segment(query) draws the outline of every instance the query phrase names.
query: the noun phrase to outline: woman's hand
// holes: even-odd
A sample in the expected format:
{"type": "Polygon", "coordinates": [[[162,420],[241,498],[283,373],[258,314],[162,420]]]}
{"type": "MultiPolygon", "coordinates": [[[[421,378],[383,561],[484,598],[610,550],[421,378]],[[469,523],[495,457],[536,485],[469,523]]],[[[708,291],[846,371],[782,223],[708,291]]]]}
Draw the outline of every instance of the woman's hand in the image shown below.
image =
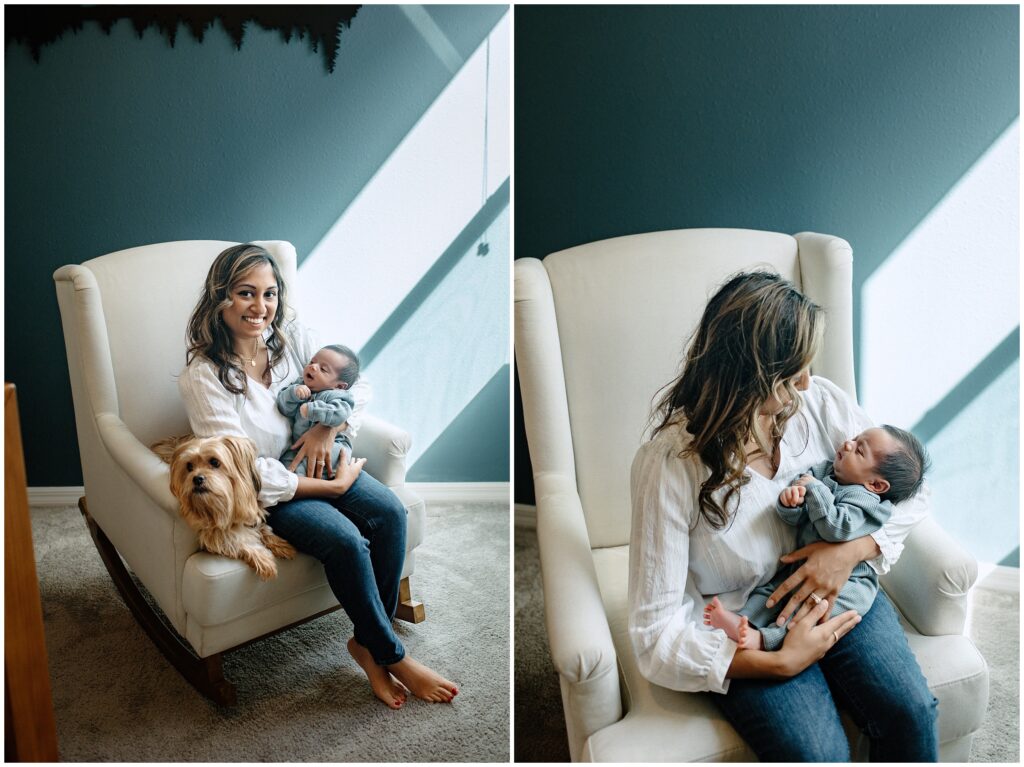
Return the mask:
{"type": "Polygon", "coordinates": [[[849,610],[819,624],[828,614],[832,603],[824,599],[815,604],[809,600],[800,607],[790,625],[782,647],[778,650],[779,670],[785,676],[793,676],[801,672],[824,656],[840,639],[860,622],[861,618],[854,610],[849,610]]]}
{"type": "Polygon", "coordinates": [[[333,478],[328,481],[328,492],[333,495],[340,496],[344,495],[354,483],[363,469],[363,467],[366,462],[366,458],[360,458],[346,464],[339,464],[338,469],[333,478]]]}
{"type": "Polygon", "coordinates": [[[335,470],[330,464],[331,450],[337,430],[328,427],[322,424],[315,424],[301,436],[291,447],[298,451],[295,457],[289,466],[289,471],[294,471],[303,459],[307,459],[306,476],[312,478],[321,478],[325,472],[328,479],[335,477],[335,470]]]}
{"type": "Polygon", "coordinates": [[[363,469],[366,459],[360,458],[345,464],[339,464],[336,474],[329,480],[299,476],[295,493],[293,498],[297,499],[306,498],[336,498],[345,494],[355,482],[363,469]]]}
{"type": "Polygon", "coordinates": [[[866,536],[855,540],[843,543],[814,542],[782,557],[781,561],[788,564],[802,559],[807,560],[772,593],[765,605],[770,608],[789,594],[795,591],[781,611],[778,621],[780,626],[806,602],[812,594],[832,604],[848,580],[853,569],[861,561],[877,556],[878,548],[873,538],[866,536]]]}

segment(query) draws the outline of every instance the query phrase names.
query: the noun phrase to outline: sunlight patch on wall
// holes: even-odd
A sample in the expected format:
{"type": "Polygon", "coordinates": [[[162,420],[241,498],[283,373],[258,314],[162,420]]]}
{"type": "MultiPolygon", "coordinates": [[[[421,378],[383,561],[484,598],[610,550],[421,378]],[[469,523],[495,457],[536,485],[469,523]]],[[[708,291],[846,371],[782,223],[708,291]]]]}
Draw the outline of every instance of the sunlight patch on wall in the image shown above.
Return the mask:
{"type": "MultiPolygon", "coordinates": [[[[509,210],[506,206],[486,232],[492,249],[486,257],[478,256],[476,241],[368,366],[365,374],[375,390],[370,407],[373,413],[408,430],[414,441],[406,464],[411,467],[476,396],[502,366],[509,364],[509,210]]],[[[494,423],[482,423],[479,428],[493,430],[495,440],[509,441],[507,410],[501,411],[494,423]]]]}
{"type": "Polygon", "coordinates": [[[303,323],[319,329],[323,338],[359,349],[375,332],[481,208],[483,194],[490,195],[509,177],[508,104],[509,13],[491,31],[489,57],[487,40],[475,52],[298,269],[298,280],[304,308],[303,323]],[[483,188],[485,103],[488,107],[487,186],[483,188]]]}
{"type": "Polygon", "coordinates": [[[939,524],[980,561],[998,563],[1019,545],[1019,387],[1020,360],[1012,364],[936,435],[927,445],[934,466],[928,480],[933,490],[932,511],[939,524]]]}
{"type": "Polygon", "coordinates": [[[911,428],[1019,324],[1019,122],[1015,120],[864,284],[862,291],[861,374],[861,403],[874,420],[911,428]]]}

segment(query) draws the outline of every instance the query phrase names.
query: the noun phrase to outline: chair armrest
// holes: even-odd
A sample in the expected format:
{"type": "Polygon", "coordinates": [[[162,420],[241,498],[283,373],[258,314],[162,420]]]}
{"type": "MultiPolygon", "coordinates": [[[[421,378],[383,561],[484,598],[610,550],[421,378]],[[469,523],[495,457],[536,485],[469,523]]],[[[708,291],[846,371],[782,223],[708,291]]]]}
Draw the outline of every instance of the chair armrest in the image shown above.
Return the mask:
{"type": "Polygon", "coordinates": [[[406,475],[406,458],[411,447],[411,437],[406,431],[377,417],[368,414],[363,416],[363,420],[353,446],[355,455],[368,459],[364,469],[385,486],[392,487],[404,484],[406,475]]]}
{"type": "Polygon", "coordinates": [[[933,636],[963,633],[967,608],[967,596],[979,573],[976,560],[941,528],[933,518],[925,517],[907,536],[900,559],[890,572],[880,578],[882,587],[911,625],[922,635],[933,636]]]}
{"type": "Polygon", "coordinates": [[[535,478],[537,497],[537,531],[544,599],[545,618],[553,664],[561,676],[570,744],[581,745],[590,735],[622,718],[622,707],[616,654],[601,595],[580,500],[574,484],[567,477],[539,474],[535,478]]]}
{"type": "Polygon", "coordinates": [[[120,418],[110,413],[101,413],[96,416],[97,430],[102,441],[114,460],[124,472],[155,504],[166,512],[176,521],[180,520],[178,501],[170,491],[168,466],[154,453],[137,439],[120,418]]]}

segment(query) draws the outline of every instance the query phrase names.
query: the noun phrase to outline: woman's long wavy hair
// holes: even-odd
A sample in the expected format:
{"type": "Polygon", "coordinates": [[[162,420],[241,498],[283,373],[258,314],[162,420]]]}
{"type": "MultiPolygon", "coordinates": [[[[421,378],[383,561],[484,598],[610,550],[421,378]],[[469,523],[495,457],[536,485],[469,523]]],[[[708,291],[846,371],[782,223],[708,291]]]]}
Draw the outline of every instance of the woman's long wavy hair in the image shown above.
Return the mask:
{"type": "Polygon", "coordinates": [[[653,434],[678,423],[682,414],[692,440],[679,457],[698,456],[711,471],[699,491],[700,515],[717,530],[725,526],[729,519],[728,502],[750,478],[743,473],[749,461],[766,454],[774,467],[774,455],[787,421],[799,410],[800,398],[792,380],[809,365],[819,347],[824,328],[823,311],[780,275],[763,270],[738,274],[725,283],[709,301],[688,347],[681,375],[658,393],[653,418],[657,424],[653,434]],[[773,417],[767,441],[755,427],[760,408],[772,397],[785,404],[773,417]],[[722,486],[729,488],[720,502],[712,496],[722,486]],[[749,454],[744,446],[752,437],[758,447],[749,454]]]}
{"type": "Polygon", "coordinates": [[[275,260],[268,251],[257,245],[246,243],[227,248],[218,255],[211,266],[199,299],[188,321],[186,365],[198,356],[206,357],[216,366],[219,380],[226,389],[236,394],[244,393],[247,389],[247,377],[234,350],[232,334],[222,319],[222,311],[232,304],[231,290],[252,268],[265,264],[270,264],[277,284],[278,294],[277,310],[271,324],[271,334],[266,340],[269,356],[269,369],[273,369],[285,354],[286,340],[281,330],[287,310],[285,283],[275,260]]]}

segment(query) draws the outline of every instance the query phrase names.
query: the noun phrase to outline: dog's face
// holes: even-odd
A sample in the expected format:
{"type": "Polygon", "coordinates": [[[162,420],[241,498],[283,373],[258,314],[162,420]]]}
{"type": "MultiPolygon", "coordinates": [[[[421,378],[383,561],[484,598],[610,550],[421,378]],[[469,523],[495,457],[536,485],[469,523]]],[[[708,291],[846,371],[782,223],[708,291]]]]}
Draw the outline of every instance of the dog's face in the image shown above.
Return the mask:
{"type": "Polygon", "coordinates": [[[260,481],[255,462],[257,455],[254,443],[247,438],[229,436],[206,438],[193,437],[181,443],[172,455],[170,489],[180,503],[182,515],[194,530],[213,528],[226,529],[236,524],[253,525],[265,519],[265,513],[259,506],[257,499],[260,481]]]}

